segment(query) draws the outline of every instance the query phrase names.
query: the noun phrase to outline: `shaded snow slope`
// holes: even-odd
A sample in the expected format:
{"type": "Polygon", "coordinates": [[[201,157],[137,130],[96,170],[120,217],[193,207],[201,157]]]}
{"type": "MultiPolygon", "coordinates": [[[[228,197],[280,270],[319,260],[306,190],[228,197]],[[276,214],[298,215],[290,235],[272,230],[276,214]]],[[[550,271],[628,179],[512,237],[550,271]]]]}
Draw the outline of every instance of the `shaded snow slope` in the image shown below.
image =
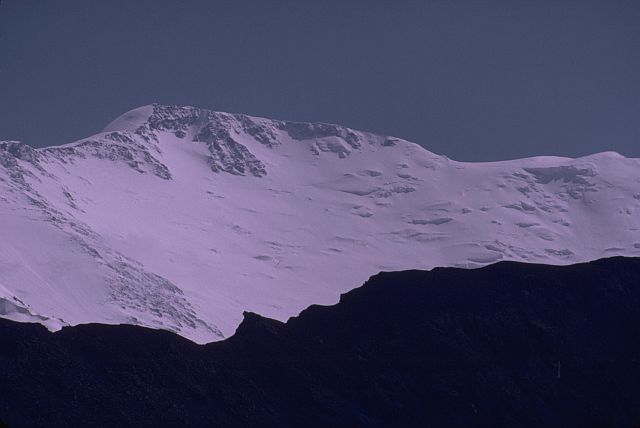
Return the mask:
{"type": "Polygon", "coordinates": [[[0,143],[0,316],[43,322],[49,327],[90,322],[135,324],[172,330],[201,343],[233,334],[245,310],[284,320],[313,303],[334,303],[341,293],[379,271],[446,266],[475,267],[501,260],[565,264],[614,255],[640,255],[640,161],[609,152],[580,158],[541,157],[493,163],[458,163],[404,140],[357,131],[335,125],[286,122],[186,107],[154,105],[138,108],[116,119],[100,134],[63,146],[35,149],[17,142],[0,143]]]}

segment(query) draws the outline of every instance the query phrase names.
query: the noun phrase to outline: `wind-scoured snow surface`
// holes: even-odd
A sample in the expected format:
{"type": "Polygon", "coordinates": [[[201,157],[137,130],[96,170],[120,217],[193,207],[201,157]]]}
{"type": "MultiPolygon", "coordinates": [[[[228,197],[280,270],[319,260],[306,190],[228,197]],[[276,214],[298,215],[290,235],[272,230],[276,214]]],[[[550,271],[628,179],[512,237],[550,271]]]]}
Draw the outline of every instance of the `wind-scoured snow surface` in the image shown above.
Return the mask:
{"type": "Polygon", "coordinates": [[[103,133],[63,146],[35,149],[18,142],[0,142],[0,316],[20,321],[40,322],[51,329],[88,322],[134,324],[171,330],[200,343],[232,335],[246,310],[284,321],[311,304],[334,304],[342,293],[360,284],[376,272],[441,266],[476,267],[505,259],[562,265],[614,255],[640,256],[640,161],[609,152],[580,158],[542,157],[491,163],[462,163],[431,153],[417,144],[333,125],[287,122],[185,107],[150,105],[128,112],[107,126],[103,133]]]}

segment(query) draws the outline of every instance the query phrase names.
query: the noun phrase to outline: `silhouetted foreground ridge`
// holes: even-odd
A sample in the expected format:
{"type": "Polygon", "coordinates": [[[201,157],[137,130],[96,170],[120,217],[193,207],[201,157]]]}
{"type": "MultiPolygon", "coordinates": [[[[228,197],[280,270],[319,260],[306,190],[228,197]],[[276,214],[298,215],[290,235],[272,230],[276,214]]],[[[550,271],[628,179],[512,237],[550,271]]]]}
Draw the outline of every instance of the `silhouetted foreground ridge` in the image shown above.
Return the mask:
{"type": "Polygon", "coordinates": [[[354,427],[425,426],[631,426],[640,424],[640,258],[611,258],[590,263],[562,267],[505,262],[474,270],[448,268],[378,274],[362,287],[344,295],[337,306],[311,307],[285,324],[248,313],[235,335],[226,341],[200,346],[171,333],[130,326],[83,325],[52,334],[39,325],[0,321],[0,417],[13,428],[41,426],[79,427],[204,426],[236,427],[249,426],[273,427],[344,426],[354,427]]]}

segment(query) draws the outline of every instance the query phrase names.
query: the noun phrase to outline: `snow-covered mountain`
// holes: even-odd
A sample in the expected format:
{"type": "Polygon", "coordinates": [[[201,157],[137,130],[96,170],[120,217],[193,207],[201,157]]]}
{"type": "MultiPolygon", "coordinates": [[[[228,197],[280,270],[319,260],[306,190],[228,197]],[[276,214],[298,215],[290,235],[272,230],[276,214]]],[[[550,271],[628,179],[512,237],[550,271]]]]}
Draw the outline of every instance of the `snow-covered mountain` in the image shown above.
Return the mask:
{"type": "Polygon", "coordinates": [[[137,324],[172,330],[201,343],[233,334],[245,310],[284,320],[313,303],[335,303],[341,293],[359,285],[377,271],[446,266],[474,267],[505,259],[556,264],[590,260],[610,255],[640,255],[640,159],[629,159],[611,151],[580,158],[542,157],[491,163],[458,163],[407,141],[327,124],[295,123],[185,107],[150,105],[128,112],[107,126],[102,133],[71,144],[39,149],[14,141],[0,142],[0,315],[10,319],[40,322],[55,330],[63,325],[92,322],[137,324]]]}

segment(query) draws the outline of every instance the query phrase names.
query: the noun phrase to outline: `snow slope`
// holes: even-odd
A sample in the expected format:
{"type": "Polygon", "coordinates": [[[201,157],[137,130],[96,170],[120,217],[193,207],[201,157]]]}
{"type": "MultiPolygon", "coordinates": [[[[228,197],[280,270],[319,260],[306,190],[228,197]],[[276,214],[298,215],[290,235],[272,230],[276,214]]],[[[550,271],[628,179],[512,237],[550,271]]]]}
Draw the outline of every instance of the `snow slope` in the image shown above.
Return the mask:
{"type": "Polygon", "coordinates": [[[185,107],[150,105],[128,112],[107,126],[103,133],[63,146],[35,149],[19,142],[0,142],[0,316],[18,320],[40,322],[52,329],[86,322],[127,323],[172,330],[201,343],[232,335],[245,310],[284,320],[313,303],[335,303],[340,295],[379,271],[446,266],[475,267],[505,259],[563,265],[613,255],[640,255],[640,161],[609,152],[580,158],[540,157],[492,163],[460,163],[432,153],[413,143],[332,125],[287,122],[185,107]]]}

